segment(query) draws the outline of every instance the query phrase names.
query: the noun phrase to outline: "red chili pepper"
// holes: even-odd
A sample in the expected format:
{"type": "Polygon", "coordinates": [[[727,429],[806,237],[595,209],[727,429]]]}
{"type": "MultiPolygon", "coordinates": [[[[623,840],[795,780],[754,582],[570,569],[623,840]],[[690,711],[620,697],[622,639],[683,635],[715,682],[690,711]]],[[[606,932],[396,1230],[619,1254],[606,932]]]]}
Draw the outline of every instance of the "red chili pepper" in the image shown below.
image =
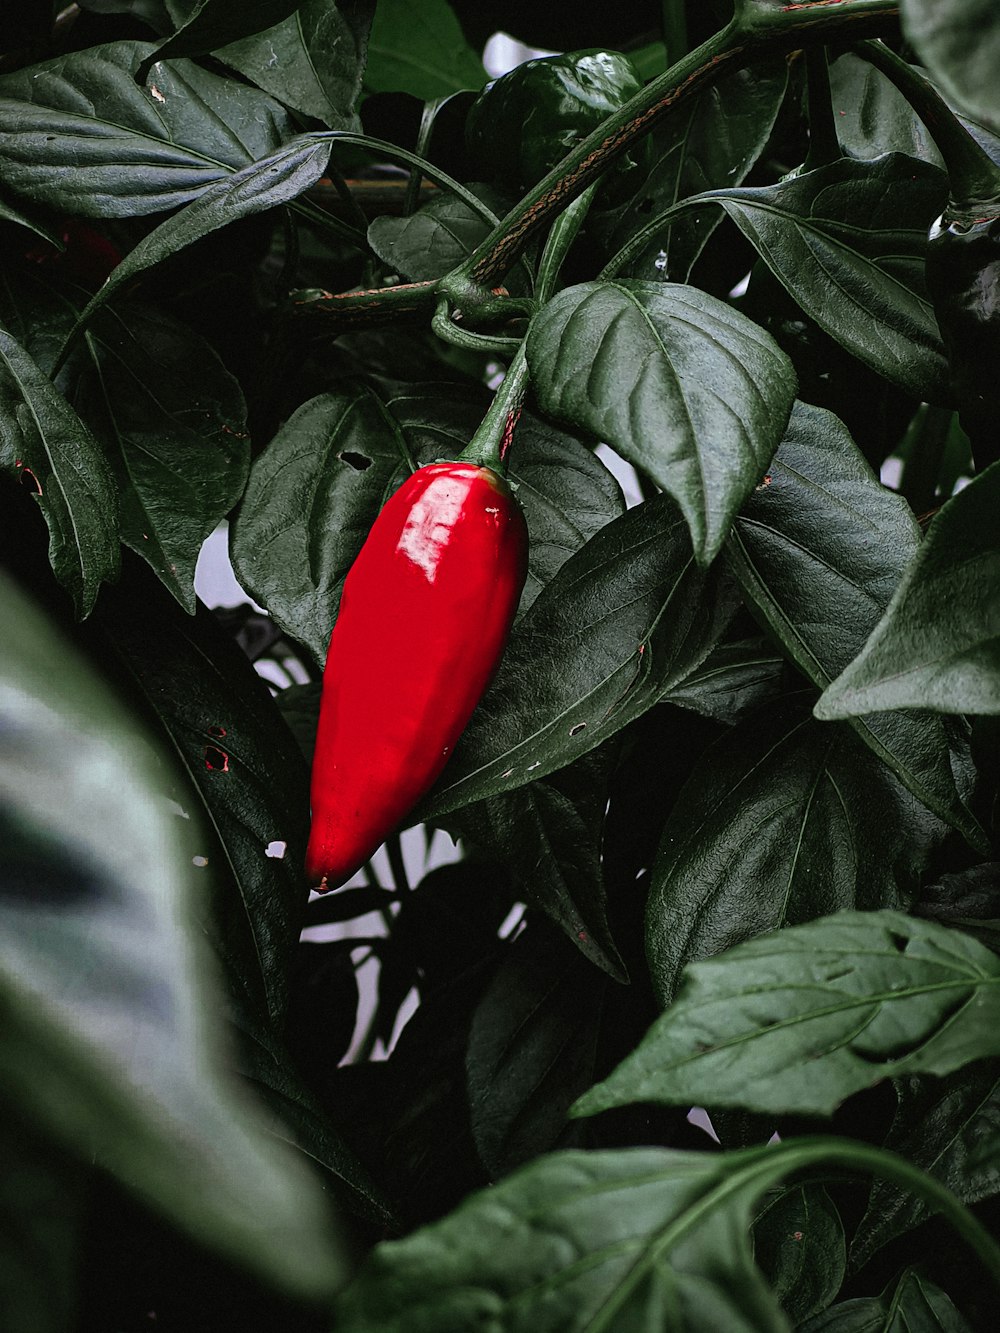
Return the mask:
{"type": "Polygon", "coordinates": [[[385,504],[346,579],[326,661],[312,777],[312,824],[305,868],[311,884],[321,890],[335,887],[362,865],[438,777],[495,670],[505,646],[527,571],[527,529],[520,507],[505,479],[491,469],[469,461],[431,463],[415,472],[385,504]]]}

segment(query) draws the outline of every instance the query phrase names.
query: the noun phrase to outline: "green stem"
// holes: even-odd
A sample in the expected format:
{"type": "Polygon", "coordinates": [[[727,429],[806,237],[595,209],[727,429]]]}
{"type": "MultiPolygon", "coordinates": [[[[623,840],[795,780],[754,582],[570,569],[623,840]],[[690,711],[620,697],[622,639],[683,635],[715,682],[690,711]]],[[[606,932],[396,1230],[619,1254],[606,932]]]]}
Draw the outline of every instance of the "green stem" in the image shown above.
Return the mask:
{"type": "Polygon", "coordinates": [[[441,289],[450,295],[452,286],[465,287],[470,281],[486,289],[495,285],[521,253],[530,237],[607,170],[608,166],[680,104],[715,84],[721,77],[760,54],[785,51],[841,39],[895,31],[900,6],[890,0],[842,0],[834,4],[819,3],[759,8],[744,6],[732,24],[683,57],[606,120],[573,150],[515,206],[463,264],[442,280],[441,289]]]}
{"type": "Polygon", "coordinates": [[[553,225],[540,260],[536,280],[536,298],[539,304],[543,304],[549,300],[554,292],[562,265],[585,220],[597,188],[596,182],[590,186],[559,215],[553,225]]]}
{"type": "Polygon", "coordinates": [[[803,169],[810,170],[835,162],[842,156],[833,109],[827,56],[825,48],[815,48],[806,52],[809,146],[803,169]]]}
{"type": "Polygon", "coordinates": [[[977,221],[985,215],[995,215],[1000,207],[1000,169],[967,131],[934,87],[914,68],[879,41],[865,41],[857,45],[856,52],[893,82],[924,124],[944,160],[949,175],[950,201],[945,217],[946,221],[977,221]]]}
{"type": "Polygon", "coordinates": [[[528,387],[528,370],[522,341],[518,348],[483,420],[469,444],[459,457],[463,460],[487,467],[502,474],[506,471],[505,461],[528,387]]]}
{"type": "MultiPolygon", "coordinates": [[[[439,98],[424,102],[415,148],[418,156],[426,157],[438,112],[446,99],[439,98]]],[[[404,198],[402,213],[404,217],[410,217],[417,207],[423,175],[422,170],[413,168],[411,172],[404,198]]]]}
{"type": "Polygon", "coordinates": [[[662,0],[662,31],[668,62],[675,62],[685,55],[689,49],[685,0],[662,0]]]}

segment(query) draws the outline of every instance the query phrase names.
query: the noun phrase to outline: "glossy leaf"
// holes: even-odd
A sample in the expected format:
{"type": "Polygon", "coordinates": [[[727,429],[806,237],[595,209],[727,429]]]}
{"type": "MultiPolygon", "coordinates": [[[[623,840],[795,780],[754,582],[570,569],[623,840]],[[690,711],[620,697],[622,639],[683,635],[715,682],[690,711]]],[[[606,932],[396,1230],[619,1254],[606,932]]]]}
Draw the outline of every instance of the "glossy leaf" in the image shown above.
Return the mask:
{"type": "Polygon", "coordinates": [[[0,77],[0,162],[7,187],[48,207],[87,217],[128,217],[172,209],[197,197],[207,186],[274,152],[295,130],[283,108],[264,94],[181,60],[158,66],[148,87],[138,85],[132,74],[151,47],[145,43],[122,41],[70,54],[0,77]]]}
{"type": "Polygon", "coordinates": [[[146,56],[136,73],[137,81],[145,82],[151,66],[159,61],[181,57],[205,55],[228,43],[253,34],[282,21],[297,9],[301,0],[251,0],[235,9],[224,0],[167,0],[167,9],[175,23],[179,23],[178,30],[146,56]]]}
{"type": "Polygon", "coordinates": [[[0,1057],[5,1095],[38,1130],[99,1165],[202,1244],[298,1295],[315,1299],[328,1295],[340,1279],[340,1262],[323,1195],[303,1163],[268,1136],[261,1113],[224,1073],[217,1014],[222,1005],[194,917],[195,875],[162,791],[159,761],[123,705],[11,585],[2,584],[3,621],[19,628],[0,642],[0,755],[5,857],[0,887],[0,987],[4,1018],[0,1057]]]}
{"type": "MultiPolygon", "coordinates": [[[[942,1182],[963,1202],[971,1205],[1000,1194],[1000,1160],[974,1161],[981,1150],[1000,1141],[1000,1075],[992,1063],[972,1064],[944,1078],[905,1078],[896,1083],[898,1107],[883,1145],[906,1158],[942,1182]]],[[[924,1201],[884,1180],[874,1181],[867,1210],[851,1242],[852,1265],[859,1269],[885,1244],[924,1222],[931,1212],[924,1201]]]]}
{"type": "MultiPolygon", "coordinates": [[[[904,502],[879,484],[838,419],[821,409],[799,404],[763,484],[748,499],[735,523],[727,553],[746,597],[798,666],[822,690],[856,654],[891,598],[898,580],[918,548],[918,530],[904,502]]],[[[965,804],[968,789],[961,744],[932,713],[883,713],[854,724],[860,737],[927,807],[981,845],[982,833],[965,804]]]]}
{"type": "Polygon", "coordinates": [[[302,0],[290,16],[261,32],[226,45],[216,52],[219,58],[286,105],[335,129],[358,129],[356,107],[361,88],[374,0],[302,0]]]}
{"type": "Polygon", "coordinates": [[[670,689],[663,700],[691,710],[707,718],[733,725],[759,705],[780,694],[786,669],[784,659],[762,638],[754,638],[719,645],[683,683],[670,689]]]}
{"type": "MultiPolygon", "coordinates": [[[[231,552],[236,573],[244,586],[289,634],[308,647],[319,664],[324,661],[343,581],[383,501],[402,477],[407,451],[418,463],[459,456],[488,406],[481,396],[456,385],[413,384],[379,393],[359,381],[307,401],[292,415],[254,463],[241,509],[231,530],[231,552]]],[[[519,425],[511,472],[531,533],[528,579],[522,607],[529,604],[573,550],[625,508],[620,489],[607,469],[576,440],[525,413],[519,425]]]]}
{"type": "Polygon", "coordinates": [[[408,1333],[422,1327],[440,1333],[466,1333],[472,1327],[502,1327],[506,1333],[582,1333],[586,1330],[671,1328],[686,1333],[712,1328],[734,1333],[789,1333],[790,1327],[751,1260],[748,1237],[751,1211],[758,1196],[787,1169],[782,1153],[766,1149],[722,1156],[651,1148],[595,1152],[564,1152],[542,1157],[488,1191],[473,1195],[445,1219],[402,1240],[378,1245],[335,1306],[336,1327],[346,1333],[408,1333]]]}
{"type": "Polygon", "coordinates": [[[881,708],[927,708],[956,713],[1000,713],[1000,541],[997,536],[996,515],[1000,497],[1000,464],[995,464],[950,499],[931,523],[927,536],[911,560],[891,602],[861,650],[827,690],[817,706],[817,717],[852,717],[881,708]]]}
{"type": "Polygon", "coordinates": [[[861,1297],[836,1304],[801,1326],[796,1333],[972,1333],[971,1329],[946,1293],[926,1278],[908,1270],[894,1287],[889,1287],[878,1297],[861,1297]]]}
{"type": "Polygon", "coordinates": [[[718,955],[747,939],[844,909],[902,906],[931,845],[943,830],[847,730],[822,727],[809,717],[807,701],[787,699],[765,705],[705,750],[669,813],[653,868],[646,913],[646,948],[653,984],[662,1005],[670,1004],[687,963],[718,955]]]}
{"type": "Polygon", "coordinates": [[[1000,959],[967,936],[892,912],[846,912],[740,944],[718,959],[691,964],[676,1002],[656,1021],[638,1048],[612,1074],[577,1103],[573,1113],[587,1115],[638,1101],[742,1107],[759,1112],[828,1115],[846,1098],[887,1078],[920,1073],[947,1074],[974,1060],[1000,1053],[1000,959]]]}
{"type": "Polygon", "coordinates": [[[605,984],[583,958],[561,944],[550,928],[534,921],[509,949],[474,1011],[468,1042],[466,1062],[471,1127],[478,1152],[494,1180],[554,1147],[572,1146],[579,1129],[566,1121],[568,1107],[593,1081],[600,1019],[605,1000],[605,984]]]}
{"type": "Polygon", "coordinates": [[[308,775],[304,762],[267,689],[240,649],[222,633],[204,608],[189,618],[136,567],[102,604],[98,623],[111,642],[103,651],[116,659],[173,751],[184,779],[174,794],[191,821],[185,823],[189,855],[199,870],[204,920],[223,959],[231,989],[250,1016],[246,1027],[270,1021],[280,1025],[287,1001],[288,972],[307,894],[303,872],[308,816],[308,775]]]}
{"type": "Polygon", "coordinates": [[[116,577],[120,558],[118,500],[112,473],[104,450],[36,362],[8,333],[0,329],[0,467],[34,494],[49,529],[49,560],[55,575],[71,595],[78,616],[85,617],[92,610],[101,582],[116,577]]]}
{"type": "MultiPolygon", "coordinates": [[[[96,319],[59,385],[103,449],[117,481],[122,541],[141,554],[189,614],[195,613],[194,572],[203,542],[241,496],[249,464],[245,404],[238,382],[228,373],[211,346],[191,330],[150,306],[124,302],[96,319]]],[[[47,371],[79,314],[80,290],[60,291],[40,278],[12,274],[0,291],[0,321],[17,330],[24,345],[47,371]]]]}
{"type": "Polygon", "coordinates": [[[946,197],[946,177],[939,169],[901,154],[892,153],[865,163],[846,158],[774,185],[714,191],[699,196],[691,207],[719,203],[799,306],[832,338],[869,367],[920,399],[948,402],[947,363],[933,311],[922,280],[928,226],[940,213],[946,197]]]}
{"type": "Polygon", "coordinates": [[[992,0],[902,0],[901,13],[904,30],[922,60],[951,96],[972,114],[1000,130],[1000,98],[995,73],[1000,56],[1000,14],[992,0]]]}
{"type": "Polygon", "coordinates": [[[718,569],[702,571],[695,562],[683,517],[667,496],[657,496],[604,527],[562,567],[515,628],[498,671],[437,786],[419,810],[420,818],[433,818],[488,796],[516,789],[570,763],[625,727],[701,664],[722,633],[734,609],[731,587],[721,582],[718,569]]]}
{"type": "Polygon", "coordinates": [[[758,326],[723,303],[695,288],[661,282],[592,282],[564,290],[532,320],[526,345],[534,392],[543,412],[607,442],[676,499],[690,528],[697,560],[707,564],[718,552],[734,514],[762,474],[781,437],[795,392],[794,374],[786,357],[758,326]]]}
{"type": "Polygon", "coordinates": [[[891,152],[901,152],[939,167],[943,165],[940,154],[925,127],[903,95],[884,74],[858,55],[847,53],[832,61],[829,68],[832,104],[839,144],[845,152],[856,158],[873,159],[891,152]]]}
{"type": "Polygon", "coordinates": [[[486,72],[479,57],[466,41],[454,12],[446,0],[423,0],[418,10],[404,0],[379,0],[371,32],[365,76],[366,87],[372,91],[408,92],[425,101],[465,89],[479,90],[486,80],[486,72]]]}
{"type": "MultiPolygon", "coordinates": [[[[492,230],[492,225],[483,215],[475,211],[463,200],[449,193],[443,193],[434,197],[416,212],[407,217],[380,216],[374,219],[368,230],[368,241],[375,253],[398,273],[414,281],[442,278],[463,261],[492,230]]],[[[491,205],[500,203],[487,194],[486,199],[491,205]]]]}
{"type": "Polygon", "coordinates": [[[797,1325],[827,1308],[839,1293],[846,1274],[846,1251],[843,1222],[827,1191],[820,1185],[803,1185],[784,1190],[766,1201],[754,1222],[753,1233],[754,1258],[766,1275],[785,1312],[797,1325]]]}

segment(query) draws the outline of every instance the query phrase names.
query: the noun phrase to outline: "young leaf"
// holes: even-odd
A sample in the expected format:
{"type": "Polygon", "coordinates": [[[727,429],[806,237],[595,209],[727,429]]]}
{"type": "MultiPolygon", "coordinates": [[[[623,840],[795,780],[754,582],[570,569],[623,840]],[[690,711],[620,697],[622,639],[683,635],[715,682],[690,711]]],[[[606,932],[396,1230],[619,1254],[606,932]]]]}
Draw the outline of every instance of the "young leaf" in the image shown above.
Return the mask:
{"type": "Polygon", "coordinates": [[[946,1293],[927,1279],[910,1270],[903,1275],[895,1286],[887,1288],[879,1297],[862,1297],[839,1303],[800,1326],[796,1333],[974,1333],[946,1293]]]}
{"type": "Polygon", "coordinates": [[[925,127],[903,95],[887,77],[867,60],[849,52],[831,62],[829,69],[832,103],[836,116],[837,137],[842,149],[854,158],[871,159],[892,152],[901,152],[939,167],[943,165],[940,155],[925,127]]]}
{"type": "MultiPolygon", "coordinates": [[[[838,419],[821,409],[797,403],[785,437],[761,486],[749,497],[735,523],[727,553],[748,600],[805,674],[822,690],[850,662],[883,611],[918,544],[917,528],[904,502],[879,484],[838,419]]],[[[946,725],[932,713],[880,714],[853,725],[862,739],[927,807],[979,845],[983,834],[962,799],[969,793],[961,768],[962,747],[956,742],[954,759],[946,725]]]]}
{"type": "Polygon", "coordinates": [[[901,154],[891,153],[867,163],[846,158],[773,185],[708,192],[688,201],[691,207],[719,203],[789,293],[821,328],[862,362],[919,398],[937,402],[948,402],[947,362],[932,307],[923,286],[923,262],[928,228],[945,203],[946,178],[940,169],[901,154]]]}
{"type": "Polygon", "coordinates": [[[827,1191],[821,1185],[805,1185],[786,1189],[767,1201],[758,1214],[753,1227],[753,1247],[755,1259],[767,1277],[783,1309],[796,1325],[827,1308],[840,1292],[846,1273],[846,1251],[843,1222],[827,1191]]]}
{"type": "MultiPolygon", "coordinates": [[[[381,216],[374,219],[368,229],[369,244],[376,254],[399,273],[413,281],[442,278],[466,258],[491,231],[496,219],[492,223],[463,200],[448,192],[434,197],[420,209],[408,217],[381,216]]],[[[491,194],[476,188],[492,208],[497,205],[501,213],[506,211],[491,194]]]]}
{"type": "Polygon", "coordinates": [[[642,714],[703,661],[720,636],[734,611],[733,590],[720,579],[719,569],[701,570],[694,559],[685,521],[669,497],[657,496],[604,527],[564,564],[514,630],[496,676],[468,726],[445,773],[420,810],[419,818],[430,818],[539,779],[588,752],[642,714]]]}
{"type": "Polygon", "coordinates": [[[828,1115],[849,1096],[888,1078],[920,1073],[947,1074],[979,1058],[1000,1053],[1000,958],[963,934],[891,911],[845,912],[740,944],[718,959],[690,965],[676,1002],[657,1020],[637,1050],[575,1105],[573,1114],[587,1115],[639,1101],[742,1107],[760,1112],[828,1115]]]}
{"type": "Polygon", "coordinates": [[[71,594],[78,617],[86,617],[92,610],[101,582],[116,577],[120,561],[118,497],[111,469],[103,449],[32,357],[5,331],[0,328],[0,466],[34,494],[49,529],[49,559],[55,575],[71,594]]]}
{"type": "Polygon", "coordinates": [[[0,639],[0,789],[5,857],[0,886],[0,1073],[6,1096],[42,1135],[59,1140],[87,1162],[96,1162],[203,1245],[301,1297],[323,1299],[338,1285],[342,1268],[325,1201],[308,1167],[267,1133],[260,1110],[226,1077],[216,1016],[223,1004],[193,917],[194,875],[161,791],[157,759],[121,702],[11,584],[0,584],[4,622],[19,630],[0,639]]]}
{"type": "Polygon", "coordinates": [[[1000,541],[997,536],[996,515],[1000,497],[1000,464],[994,464],[949,500],[933,520],[923,544],[917,549],[890,603],[858,655],[831,684],[815,708],[818,718],[852,717],[879,709],[927,708],[956,713],[1000,713],[1000,541]]]}
{"type": "Polygon", "coordinates": [[[418,10],[404,0],[379,0],[372,27],[364,82],[370,91],[408,92],[425,101],[465,89],[479,90],[486,79],[486,72],[479,57],[466,41],[455,13],[446,0],[423,0],[418,10]]]}
{"type": "Polygon", "coordinates": [[[401,1241],[379,1244],[335,1305],[337,1333],[410,1333],[419,1328],[441,1333],[467,1333],[470,1328],[503,1328],[506,1333],[581,1333],[601,1329],[725,1329],[727,1333],[790,1333],[790,1327],[750,1257],[749,1228],[755,1200],[788,1169],[781,1153],[768,1148],[724,1155],[650,1149],[558,1153],[543,1157],[487,1191],[470,1197],[450,1215],[401,1241]]]}
{"type": "Polygon", "coordinates": [[[699,760],[671,810],[653,868],[646,914],[646,948],[654,987],[663,1006],[673,1000],[684,967],[692,961],[715,956],[749,938],[848,908],[873,909],[903,905],[930,846],[943,830],[846,729],[829,729],[814,723],[801,699],[769,703],[710,746],[699,760]]]}
{"type": "Polygon", "coordinates": [[[172,209],[198,196],[209,184],[271,154],[296,131],[283,108],[264,94],[181,60],[160,66],[148,88],[136,84],[133,70],[151,48],[145,43],[123,41],[71,53],[0,77],[0,162],[7,187],[48,207],[87,217],[128,217],[172,209]]]}
{"type": "Polygon", "coordinates": [[[733,515],[761,476],[780,440],[795,394],[792,366],[767,333],[732,308],[695,288],[663,283],[624,281],[588,283],[563,290],[531,322],[526,347],[535,395],[544,412],[611,444],[622,456],[643,470],[678,502],[688,523],[698,563],[707,564],[718,553],[733,515]]]}

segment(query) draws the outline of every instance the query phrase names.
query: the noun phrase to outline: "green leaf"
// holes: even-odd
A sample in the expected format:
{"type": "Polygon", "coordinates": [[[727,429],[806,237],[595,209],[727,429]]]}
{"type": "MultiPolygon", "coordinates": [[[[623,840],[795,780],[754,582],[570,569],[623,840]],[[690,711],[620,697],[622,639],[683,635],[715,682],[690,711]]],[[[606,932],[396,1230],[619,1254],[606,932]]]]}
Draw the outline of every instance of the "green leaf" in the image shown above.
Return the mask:
{"type": "Polygon", "coordinates": [[[1000,92],[995,75],[1000,57],[1000,14],[994,0],[902,0],[901,15],[905,34],[933,75],[956,101],[973,115],[1000,130],[1000,92]]]}
{"type": "Polygon", "coordinates": [[[6,186],[34,201],[79,217],[129,217],[172,209],[199,196],[207,186],[273,153],[295,132],[284,109],[264,93],[209,72],[183,59],[157,67],[149,87],[139,86],[132,75],[137,64],[152,48],[146,43],[123,41],[76,52],[0,77],[0,161],[6,186]]]}
{"type": "MultiPolygon", "coordinates": [[[[625,207],[594,215],[590,223],[608,251],[624,245],[637,231],[680,200],[701,191],[740,184],[759,157],[770,136],[785,95],[789,70],[784,57],[761,58],[723,78],[697,97],[687,101],[655,128],[650,137],[653,168],[625,207]]],[[[622,273],[631,277],[686,282],[703,246],[721,218],[716,209],[704,209],[697,215],[685,213],[659,229],[644,250],[629,261],[622,273]]]]}
{"type": "MultiPolygon", "coordinates": [[[[882,613],[918,544],[918,530],[904,502],[880,485],[838,419],[821,409],[798,403],[783,442],[762,485],[748,499],[734,525],[727,553],[748,601],[781,642],[791,658],[818,688],[825,689],[857,652],[882,613]]],[[[859,736],[930,810],[964,833],[974,845],[981,846],[983,833],[964,803],[969,790],[964,773],[963,747],[933,713],[884,713],[853,724],[859,736]]]]}
{"type": "Polygon", "coordinates": [[[685,681],[669,690],[663,700],[695,712],[704,717],[732,726],[762,703],[774,698],[780,693],[786,669],[785,661],[762,637],[720,644],[685,681]]]}
{"type": "Polygon", "coordinates": [[[873,370],[922,400],[949,402],[947,362],[930,300],[924,288],[923,269],[928,226],[940,213],[946,198],[946,178],[940,169],[901,154],[891,153],[866,163],[847,158],[773,185],[707,192],[687,202],[692,208],[719,203],[799,306],[831,337],[873,370]]]}
{"type": "Polygon", "coordinates": [[[900,152],[940,167],[944,165],[932,138],[903,95],[887,77],[869,62],[850,52],[831,62],[829,68],[832,104],[836,120],[836,132],[841,148],[853,158],[870,159],[892,152],[900,152]]]}
{"type": "Polygon", "coordinates": [[[496,1328],[511,1333],[594,1333],[598,1330],[724,1330],[728,1333],[789,1333],[790,1327],[751,1260],[748,1230],[756,1198],[787,1169],[785,1146],[721,1155],[653,1149],[558,1153],[541,1158],[488,1191],[472,1195],[450,1215],[403,1240],[379,1244],[335,1306],[337,1333],[466,1333],[473,1328],[496,1328]]]}
{"type": "Polygon", "coordinates": [[[733,590],[721,580],[719,569],[702,570],[695,563],[684,518],[667,496],[658,496],[605,526],[566,562],[515,627],[496,677],[477,709],[439,783],[419,810],[418,818],[435,818],[446,812],[542,778],[583,755],[641,715],[704,660],[733,614],[733,590]]]}
{"type": "Polygon", "coordinates": [[[591,282],[561,291],[531,322],[526,347],[535,395],[544,412],[609,443],[677,500],[690,527],[697,560],[706,564],[718,553],[735,512],[759,480],[781,437],[795,393],[794,371],[773,340],[752,321],[696,288],[668,283],[629,282],[591,282]]]}
{"type": "MultiPolygon", "coordinates": [[[[241,496],[249,465],[245,403],[238,383],[227,371],[210,345],[192,330],[151,307],[124,303],[99,315],[58,385],[102,447],[116,477],[121,515],[122,540],[145,559],[189,614],[195,611],[194,571],[203,542],[241,496]]],[[[15,330],[43,370],[49,370],[78,316],[82,292],[73,288],[70,297],[29,271],[11,274],[0,289],[0,321],[15,330]]]]}
{"type": "Polygon", "coordinates": [[[958,713],[1000,713],[1000,541],[997,536],[996,515],[1000,497],[1000,464],[994,464],[949,500],[934,519],[923,542],[914,554],[890,603],[857,657],[843,670],[816,705],[818,718],[852,717],[878,709],[925,708],[958,713]]]}
{"type": "MultiPolygon", "coordinates": [[[[241,507],[230,532],[233,565],[243,586],[291,636],[308,647],[318,663],[324,662],[343,580],[384,500],[401,479],[406,450],[420,463],[460,455],[489,406],[486,397],[461,385],[410,384],[378,391],[362,382],[345,382],[337,390],[311,399],[296,410],[255,461],[241,507]]],[[[510,475],[524,509],[530,533],[529,572],[522,607],[528,606],[564,561],[596,531],[625,510],[620,488],[606,468],[580,442],[524,413],[518,427],[510,475]]]]}
{"type": "Polygon", "coordinates": [[[689,965],[677,1001],[656,1021],[636,1051],[574,1107],[574,1114],[587,1115],[639,1101],[742,1107],[759,1112],[828,1115],[849,1096],[889,1078],[921,1073],[945,1075],[976,1059],[1000,1053],[1000,958],[959,932],[890,912],[844,912],[740,944],[718,959],[689,965]]]}
{"type": "Polygon", "coordinates": [[[5,1333],[64,1333],[74,1325],[78,1302],[77,1283],[80,1244],[79,1235],[85,1215],[84,1168],[13,1115],[9,1105],[0,1103],[3,1115],[0,1146],[4,1169],[0,1179],[0,1232],[6,1241],[0,1253],[0,1305],[5,1333]]]}
{"type": "Polygon", "coordinates": [[[49,530],[49,559],[55,575],[72,596],[77,615],[82,618],[92,610],[101,582],[116,577],[120,559],[118,501],[113,475],[103,449],[35,361],[8,333],[0,329],[0,467],[27,487],[35,497],[49,530]]]}
{"type": "Polygon", "coordinates": [[[494,1180],[552,1148],[574,1146],[580,1129],[565,1119],[570,1105],[592,1083],[606,986],[584,959],[562,944],[550,928],[533,921],[510,947],[473,1013],[466,1057],[467,1080],[471,1128],[480,1157],[494,1180]]]}
{"type": "Polygon", "coordinates": [[[358,120],[355,109],[361,90],[374,0],[304,0],[293,14],[269,29],[220,48],[217,57],[285,104],[333,129],[357,130],[358,120]]]}
{"type": "MultiPolygon", "coordinates": [[[[449,193],[442,193],[432,198],[420,209],[408,217],[376,217],[368,228],[368,241],[376,255],[402,275],[415,282],[443,277],[469,256],[494,227],[481,213],[474,210],[463,200],[449,193]]],[[[501,201],[491,197],[493,193],[476,189],[492,207],[501,201]]],[[[500,205],[500,213],[507,211],[500,205]]]]}
{"type": "MultiPolygon", "coordinates": [[[[1000,1140],[1000,1075],[993,1063],[978,1063],[939,1079],[910,1077],[897,1081],[897,1111],[883,1144],[941,1181],[964,1203],[973,1204],[1000,1194],[1000,1162],[995,1158],[976,1163],[977,1154],[1000,1140]]],[[[868,1207],[852,1239],[851,1258],[854,1269],[863,1267],[882,1246],[925,1221],[932,1212],[925,1201],[885,1180],[874,1181],[868,1207]]]]}
{"type": "Polygon", "coordinates": [[[221,227],[295,199],[320,178],[327,165],[330,149],[329,141],[306,135],[294,139],[269,156],[204,188],[196,199],[148,233],[115,268],[87,306],[80,318],[83,324],[117,292],[141,273],[221,227]]]}
{"type": "Polygon", "coordinates": [[[370,36],[365,84],[370,91],[408,92],[423,100],[429,100],[464,89],[480,89],[486,80],[486,72],[479,57],[466,41],[454,11],[445,0],[423,0],[418,9],[404,0],[379,0],[370,36]]]}
{"type": "Polygon", "coordinates": [[[168,0],[167,8],[175,22],[180,21],[179,29],[146,56],[136,71],[136,80],[145,84],[152,65],[160,61],[185,56],[206,55],[226,44],[257,33],[282,21],[299,8],[300,0],[250,0],[235,10],[228,0],[173,0],[172,5],[168,0]]]}
{"type": "Polygon", "coordinates": [[[796,1333],[972,1333],[971,1329],[945,1292],[928,1280],[911,1270],[903,1274],[896,1286],[887,1288],[880,1297],[862,1297],[838,1303],[801,1326],[796,1333]]]}
{"type": "Polygon", "coordinates": [[[655,991],[664,1006],[673,1000],[684,966],[696,960],[715,956],[750,938],[847,908],[900,907],[942,829],[849,732],[817,726],[800,698],[767,703],[703,753],[671,810],[653,866],[646,912],[646,950],[655,991]]]}
{"type": "Polygon", "coordinates": [[[551,777],[467,807],[455,821],[461,833],[492,854],[509,863],[516,874],[517,896],[542,910],[558,925],[588,959],[618,981],[626,983],[629,978],[607,922],[606,891],[601,861],[604,815],[608,797],[609,772],[618,757],[616,749],[586,755],[551,777]]]}
{"type": "Polygon", "coordinates": [[[121,585],[103,600],[95,619],[108,640],[102,650],[126,677],[173,751],[182,778],[173,794],[188,818],[184,822],[189,857],[199,868],[204,921],[221,956],[232,992],[249,1015],[245,1027],[270,1021],[280,1026],[287,1000],[288,972],[307,894],[303,870],[308,821],[308,775],[305,763],[266,686],[240,648],[224,634],[203,606],[190,618],[133,561],[121,585]]]}
{"type": "Polygon", "coordinates": [[[753,1231],[754,1258],[766,1275],[785,1312],[797,1324],[826,1309],[839,1293],[846,1274],[846,1250],[843,1225],[838,1211],[824,1188],[819,1185],[803,1185],[784,1190],[766,1202],[754,1222],[753,1231]]]}
{"type": "Polygon", "coordinates": [[[0,640],[0,777],[6,853],[0,887],[0,1073],[7,1098],[40,1133],[58,1139],[87,1162],[95,1162],[203,1245],[301,1297],[325,1299],[338,1284],[342,1271],[325,1200],[306,1166],[269,1137],[258,1108],[222,1073],[224,1062],[216,1016],[221,1004],[199,929],[193,921],[194,875],[161,789],[158,761],[124,706],[12,586],[4,583],[0,592],[4,623],[18,629],[0,640]]]}
{"type": "Polygon", "coordinates": [[[37,219],[22,210],[0,200],[0,222],[8,222],[28,229],[53,246],[60,248],[62,244],[55,230],[44,223],[41,219],[37,219]]]}

